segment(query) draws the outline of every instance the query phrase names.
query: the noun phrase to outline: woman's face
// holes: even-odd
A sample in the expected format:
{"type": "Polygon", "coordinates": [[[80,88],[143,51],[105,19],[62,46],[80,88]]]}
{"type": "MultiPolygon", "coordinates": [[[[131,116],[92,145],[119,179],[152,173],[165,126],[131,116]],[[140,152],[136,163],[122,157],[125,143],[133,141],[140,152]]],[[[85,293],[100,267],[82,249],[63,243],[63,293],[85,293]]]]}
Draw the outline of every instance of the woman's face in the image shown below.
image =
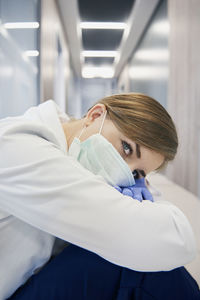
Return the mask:
{"type": "MultiPolygon", "coordinates": [[[[132,172],[136,170],[140,174],[138,175],[144,176],[160,167],[164,160],[164,156],[158,153],[143,146],[139,146],[133,141],[129,139],[124,135],[118,129],[111,120],[105,119],[102,129],[101,134],[112,144],[129,166],[132,172]]],[[[86,129],[81,137],[82,141],[90,136],[99,132],[103,119],[104,113],[98,117],[94,118],[93,120],[86,129]]]]}
{"type": "Polygon", "coordinates": [[[129,166],[132,172],[136,170],[141,176],[145,176],[152,171],[156,170],[163,163],[164,159],[163,155],[162,155],[143,146],[140,146],[133,141],[129,139],[118,130],[115,126],[112,121],[105,122],[105,127],[103,127],[102,134],[115,148],[126,162],[129,166]]]}

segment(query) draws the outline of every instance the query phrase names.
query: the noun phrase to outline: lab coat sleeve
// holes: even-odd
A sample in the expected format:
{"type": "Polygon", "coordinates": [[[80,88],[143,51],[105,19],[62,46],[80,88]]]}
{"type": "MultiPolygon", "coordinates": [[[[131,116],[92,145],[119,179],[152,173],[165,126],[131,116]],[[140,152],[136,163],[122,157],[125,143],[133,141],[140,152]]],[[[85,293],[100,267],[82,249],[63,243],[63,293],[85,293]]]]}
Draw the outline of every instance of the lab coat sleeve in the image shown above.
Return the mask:
{"type": "Polygon", "coordinates": [[[35,227],[74,244],[96,253],[110,262],[138,271],[154,271],[169,270],[184,265],[192,260],[197,252],[193,233],[190,225],[183,213],[176,207],[169,203],[160,201],[153,203],[149,201],[140,202],[122,194],[104,182],[102,178],[94,175],[85,169],[72,158],[68,156],[52,143],[38,136],[22,134],[14,134],[10,136],[2,137],[0,145],[0,189],[1,193],[0,200],[0,208],[35,227]]]}

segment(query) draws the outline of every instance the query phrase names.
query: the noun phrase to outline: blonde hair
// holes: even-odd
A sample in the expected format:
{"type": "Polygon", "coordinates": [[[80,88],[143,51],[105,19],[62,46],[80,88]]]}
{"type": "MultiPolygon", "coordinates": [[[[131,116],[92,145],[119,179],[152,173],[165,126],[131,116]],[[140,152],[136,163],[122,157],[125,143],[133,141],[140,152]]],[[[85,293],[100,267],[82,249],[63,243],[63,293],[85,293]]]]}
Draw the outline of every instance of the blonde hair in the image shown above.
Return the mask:
{"type": "Polygon", "coordinates": [[[165,160],[161,167],[159,169],[165,165],[168,161],[173,160],[176,154],[178,145],[178,139],[176,129],[172,119],[164,107],[154,99],[146,95],[138,93],[129,93],[127,94],[119,94],[106,97],[98,101],[97,103],[101,103],[105,105],[108,117],[112,120],[116,127],[126,136],[137,143],[157,152],[164,156],[165,160]]]}

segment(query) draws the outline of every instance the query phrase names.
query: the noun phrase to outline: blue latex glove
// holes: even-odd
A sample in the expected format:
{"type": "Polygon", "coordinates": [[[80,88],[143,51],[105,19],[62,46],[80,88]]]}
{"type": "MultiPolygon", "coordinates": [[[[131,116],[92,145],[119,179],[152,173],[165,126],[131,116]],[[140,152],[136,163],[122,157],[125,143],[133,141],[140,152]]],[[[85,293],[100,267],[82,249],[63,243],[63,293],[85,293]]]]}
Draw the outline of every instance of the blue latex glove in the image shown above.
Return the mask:
{"type": "Polygon", "coordinates": [[[140,201],[141,202],[144,200],[149,200],[153,202],[154,202],[153,197],[149,190],[147,188],[145,184],[145,178],[138,178],[140,179],[135,179],[135,185],[134,185],[127,187],[123,187],[115,186],[115,190],[116,189],[123,194],[131,197],[140,201]]]}

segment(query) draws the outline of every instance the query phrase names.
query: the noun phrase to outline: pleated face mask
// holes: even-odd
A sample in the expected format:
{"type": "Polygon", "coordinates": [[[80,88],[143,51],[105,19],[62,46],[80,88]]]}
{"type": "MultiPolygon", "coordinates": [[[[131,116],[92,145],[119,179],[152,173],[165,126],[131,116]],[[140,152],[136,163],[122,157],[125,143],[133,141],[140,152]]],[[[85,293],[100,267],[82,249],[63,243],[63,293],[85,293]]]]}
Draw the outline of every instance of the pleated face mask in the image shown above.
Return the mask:
{"type": "Polygon", "coordinates": [[[80,137],[83,131],[83,129],[78,139],[74,138],[69,148],[68,153],[79,161],[81,165],[96,175],[101,175],[107,183],[113,186],[130,186],[136,184],[131,170],[128,165],[118,152],[108,140],[101,135],[102,128],[103,126],[107,111],[105,112],[99,132],[99,133],[92,135],[83,142],[80,141],[80,137]]]}

